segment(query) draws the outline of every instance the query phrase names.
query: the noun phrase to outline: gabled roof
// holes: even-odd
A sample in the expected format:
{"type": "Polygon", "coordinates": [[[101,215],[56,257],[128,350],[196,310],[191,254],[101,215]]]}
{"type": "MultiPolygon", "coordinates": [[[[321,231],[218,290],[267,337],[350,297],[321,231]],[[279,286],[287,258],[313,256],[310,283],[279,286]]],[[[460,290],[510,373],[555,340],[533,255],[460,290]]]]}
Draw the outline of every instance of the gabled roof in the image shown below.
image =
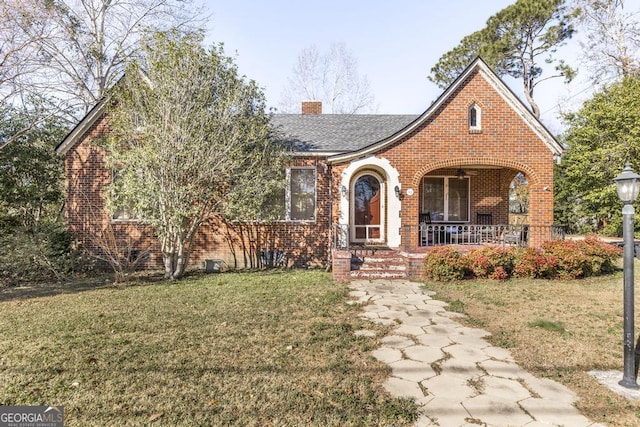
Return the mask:
{"type": "Polygon", "coordinates": [[[415,115],[384,115],[334,114],[277,114],[272,117],[272,123],[284,136],[284,142],[291,148],[293,152],[301,154],[318,153],[329,155],[355,151],[367,146],[373,141],[379,141],[406,127],[419,116],[415,115]]]}
{"type": "Polygon", "coordinates": [[[82,137],[105,112],[108,99],[106,98],[102,98],[83,118],[65,137],[62,141],[56,148],[56,152],[60,155],[65,155],[82,137]]]}
{"type": "Polygon", "coordinates": [[[440,107],[448,100],[470,75],[476,72],[480,73],[485,79],[505,101],[522,119],[545,144],[554,155],[560,156],[564,149],[547,129],[511,90],[480,57],[477,57],[439,97],[422,115],[402,129],[378,141],[374,141],[370,144],[359,149],[330,156],[328,160],[332,162],[342,162],[372,154],[386,147],[395,143],[421,126],[435,114],[440,107]]]}
{"type": "MultiPolygon", "coordinates": [[[[490,68],[481,58],[476,58],[422,115],[344,115],[324,114],[320,115],[282,114],[274,114],[272,122],[278,131],[284,136],[284,140],[295,154],[306,155],[316,154],[326,156],[333,162],[341,162],[372,154],[398,141],[418,128],[434,114],[454,93],[463,82],[474,72],[479,72],[546,145],[554,155],[561,155],[563,149],[553,136],[508,87],[490,68]]],[[[108,102],[108,98],[103,98],[69,133],[56,148],[58,154],[65,155],[82,137],[105,112],[108,102]]]]}

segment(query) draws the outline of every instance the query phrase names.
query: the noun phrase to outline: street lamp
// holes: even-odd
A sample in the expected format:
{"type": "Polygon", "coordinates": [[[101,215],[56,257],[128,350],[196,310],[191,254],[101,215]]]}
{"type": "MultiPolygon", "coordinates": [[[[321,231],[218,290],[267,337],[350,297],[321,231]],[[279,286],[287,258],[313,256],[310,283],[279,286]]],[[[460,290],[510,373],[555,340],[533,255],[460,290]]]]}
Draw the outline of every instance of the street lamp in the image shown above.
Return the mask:
{"type": "Polygon", "coordinates": [[[623,379],[618,383],[626,388],[639,389],[636,379],[633,342],[634,338],[634,208],[632,204],[637,198],[640,190],[640,176],[633,171],[628,162],[621,174],[614,178],[617,188],[618,197],[624,204],[622,211],[623,219],[623,232],[624,248],[623,263],[624,309],[624,366],[623,379]]]}

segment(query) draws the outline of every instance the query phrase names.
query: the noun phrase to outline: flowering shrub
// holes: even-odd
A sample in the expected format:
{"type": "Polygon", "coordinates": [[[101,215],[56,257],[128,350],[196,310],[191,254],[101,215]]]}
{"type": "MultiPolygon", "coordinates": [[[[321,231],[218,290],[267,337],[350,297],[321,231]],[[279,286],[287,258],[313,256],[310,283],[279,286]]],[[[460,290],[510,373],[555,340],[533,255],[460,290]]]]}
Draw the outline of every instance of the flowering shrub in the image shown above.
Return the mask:
{"type": "Polygon", "coordinates": [[[550,278],[554,276],[558,265],[558,261],[556,257],[549,254],[545,254],[541,248],[524,248],[526,249],[521,249],[516,253],[513,272],[513,277],[524,278],[550,278]]]}
{"type": "Polygon", "coordinates": [[[622,249],[591,237],[581,241],[547,241],[539,248],[528,248],[488,246],[472,250],[464,254],[449,245],[433,248],[426,257],[424,265],[426,278],[439,281],[460,280],[464,278],[491,278],[495,280],[504,280],[514,277],[522,278],[573,279],[605,274],[615,271],[615,260],[622,255],[622,249]]]}
{"type": "Polygon", "coordinates": [[[508,248],[496,246],[484,246],[482,248],[468,252],[465,256],[467,260],[467,264],[474,276],[478,278],[485,278],[490,277],[499,280],[507,279],[510,275],[513,269],[515,254],[514,248],[508,248]]]}
{"type": "Polygon", "coordinates": [[[589,273],[585,269],[588,263],[588,257],[582,250],[581,244],[576,241],[564,241],[558,240],[543,243],[542,248],[545,254],[553,256],[557,258],[558,264],[555,273],[556,277],[562,279],[572,279],[584,277],[589,273]]]}
{"type": "Polygon", "coordinates": [[[452,247],[448,246],[441,246],[433,249],[429,252],[424,261],[425,277],[432,280],[441,281],[450,281],[463,279],[467,270],[466,263],[459,251],[452,247]]]}
{"type": "Polygon", "coordinates": [[[579,242],[580,246],[582,250],[588,258],[588,265],[585,266],[589,275],[597,275],[610,273],[616,270],[615,269],[614,260],[622,255],[623,249],[616,246],[602,241],[593,236],[589,236],[584,240],[579,242]]]}

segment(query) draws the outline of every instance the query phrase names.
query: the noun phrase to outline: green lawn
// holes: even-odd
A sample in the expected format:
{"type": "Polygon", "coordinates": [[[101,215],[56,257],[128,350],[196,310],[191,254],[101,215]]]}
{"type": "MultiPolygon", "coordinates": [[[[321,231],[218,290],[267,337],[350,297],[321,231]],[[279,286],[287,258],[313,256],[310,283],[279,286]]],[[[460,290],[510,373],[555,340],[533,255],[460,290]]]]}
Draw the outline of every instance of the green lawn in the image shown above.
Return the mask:
{"type": "Polygon", "coordinates": [[[0,290],[0,405],[64,405],[67,426],[141,425],[342,426],[409,426],[417,413],[411,401],[390,398],[380,387],[388,374],[386,366],[370,357],[370,351],[378,345],[378,338],[354,337],[355,330],[374,327],[357,317],[357,309],[347,305],[347,287],[333,284],[329,273],[296,271],[286,272],[211,275],[174,282],[142,282],[98,287],[62,288],[54,295],[35,297],[33,291],[0,290]]]}
{"type": "MultiPolygon", "coordinates": [[[[576,405],[579,410],[594,421],[613,426],[640,426],[640,402],[628,400],[614,393],[600,384],[587,373],[591,370],[618,370],[622,380],[623,358],[623,300],[622,272],[611,275],[571,281],[555,280],[514,280],[501,282],[490,280],[467,281],[456,283],[427,283],[426,287],[436,292],[436,298],[450,302],[450,309],[466,313],[469,317],[466,321],[473,326],[483,328],[493,334],[488,340],[499,346],[508,348],[518,363],[525,369],[537,376],[550,378],[566,385],[577,393],[580,399],[576,405]]],[[[636,338],[640,329],[640,310],[636,309],[636,338]]],[[[640,285],[640,262],[636,260],[636,283],[640,285]]],[[[636,307],[640,302],[640,292],[636,291],[636,307]]]]}

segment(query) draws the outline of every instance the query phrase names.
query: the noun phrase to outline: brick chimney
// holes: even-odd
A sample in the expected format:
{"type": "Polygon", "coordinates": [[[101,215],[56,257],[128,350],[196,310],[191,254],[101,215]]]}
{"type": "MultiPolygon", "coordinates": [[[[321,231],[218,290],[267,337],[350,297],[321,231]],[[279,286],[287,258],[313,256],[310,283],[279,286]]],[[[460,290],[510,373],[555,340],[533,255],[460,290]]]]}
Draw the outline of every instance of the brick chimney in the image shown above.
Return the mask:
{"type": "Polygon", "coordinates": [[[318,115],[322,114],[322,101],[303,101],[302,104],[302,113],[303,115],[308,114],[313,114],[318,115]]]}

